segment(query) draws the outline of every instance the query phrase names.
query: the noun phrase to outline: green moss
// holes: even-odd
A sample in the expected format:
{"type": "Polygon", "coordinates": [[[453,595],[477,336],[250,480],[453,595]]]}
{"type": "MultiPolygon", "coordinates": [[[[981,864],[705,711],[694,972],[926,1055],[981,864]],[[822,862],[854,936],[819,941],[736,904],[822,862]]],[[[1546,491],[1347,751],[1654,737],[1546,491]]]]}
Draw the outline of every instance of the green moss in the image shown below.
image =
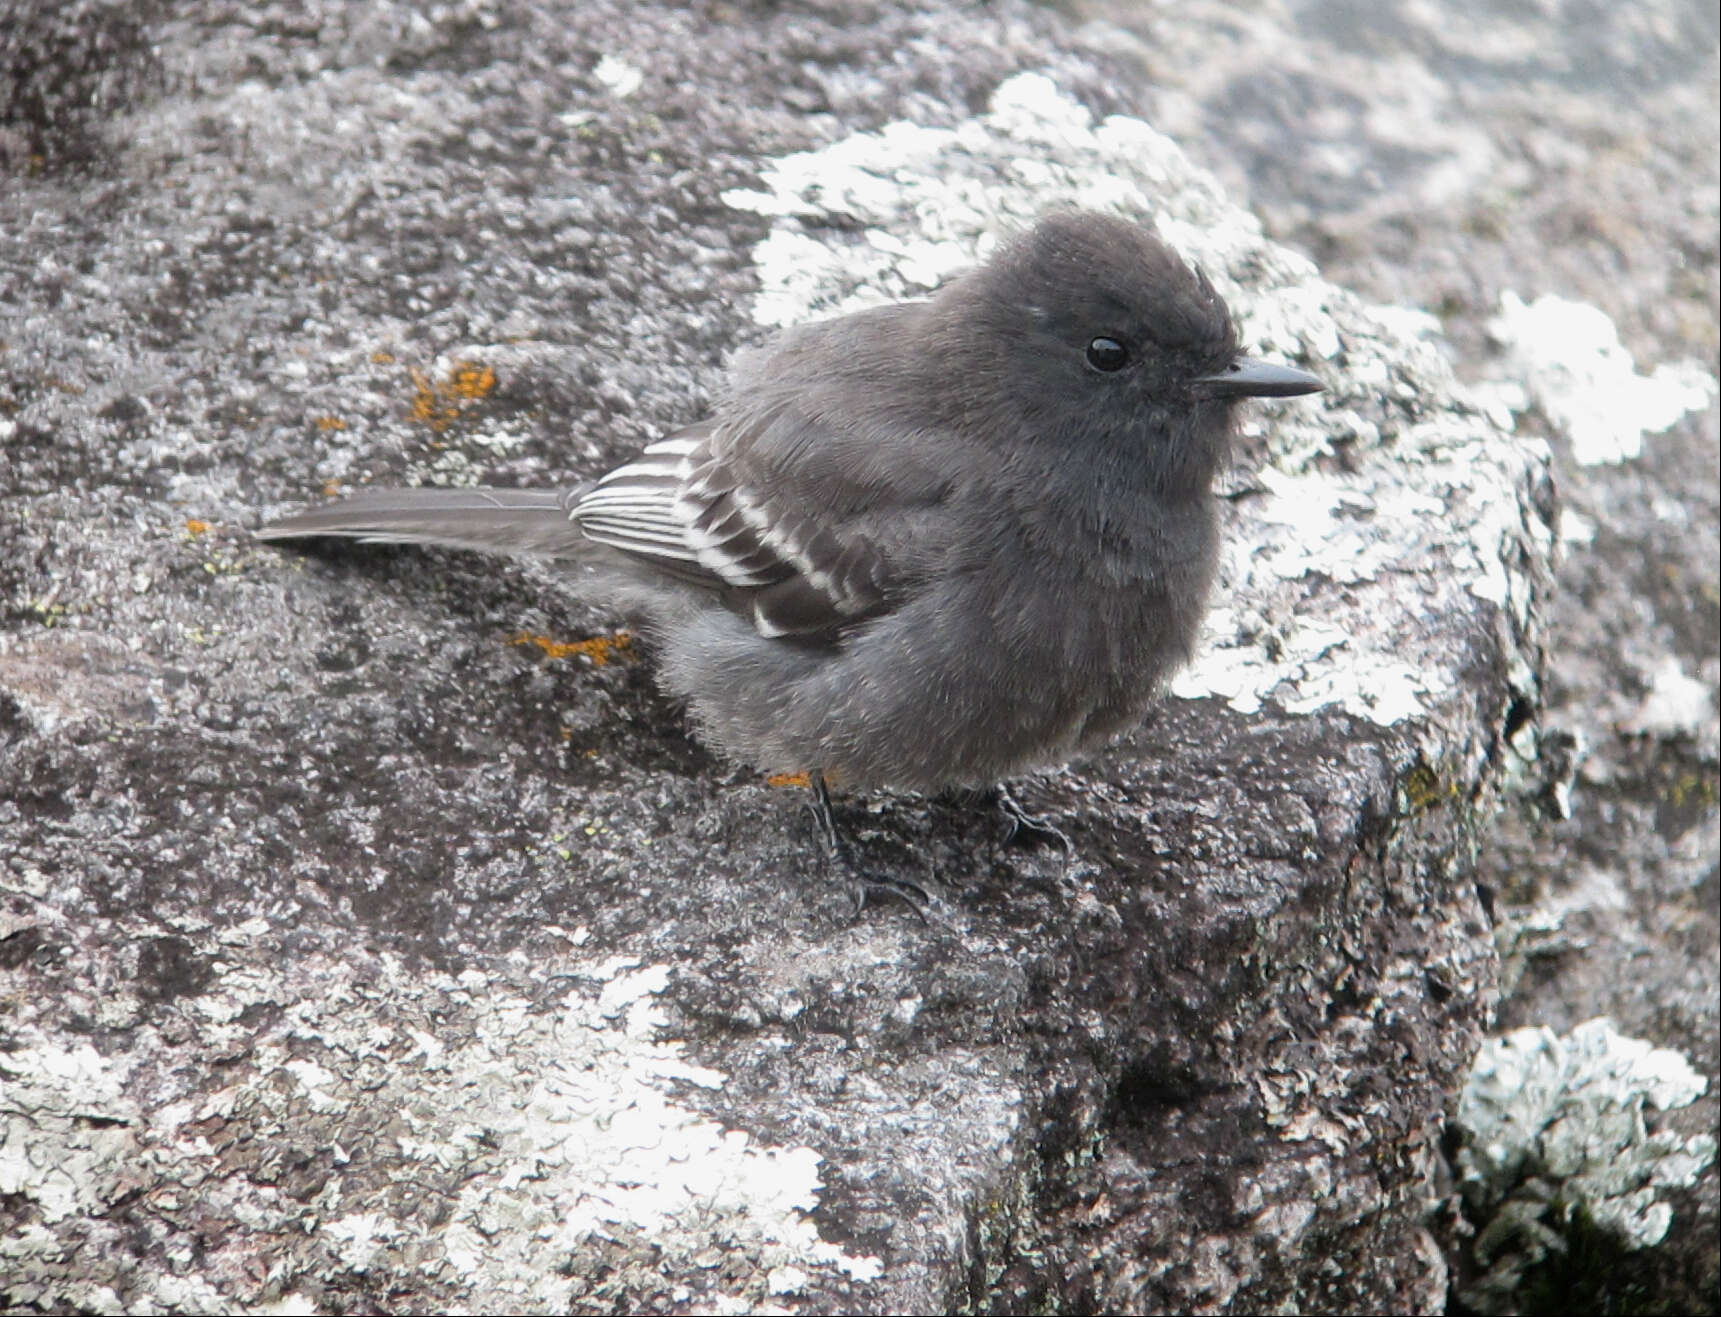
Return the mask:
{"type": "Polygon", "coordinates": [[[1444,783],[1434,769],[1425,762],[1419,761],[1405,776],[1401,784],[1402,794],[1409,814],[1420,814],[1444,804],[1458,793],[1456,784],[1444,783]]]}
{"type": "Polygon", "coordinates": [[[1605,1317],[1674,1312],[1653,1275],[1654,1263],[1650,1254],[1630,1249],[1617,1233],[1597,1223],[1583,1204],[1556,1204],[1553,1214],[1563,1218],[1563,1248],[1550,1251],[1544,1259],[1524,1273],[1519,1291],[1520,1311],[1528,1317],[1560,1317],[1573,1313],[1599,1314],[1605,1317]]]}

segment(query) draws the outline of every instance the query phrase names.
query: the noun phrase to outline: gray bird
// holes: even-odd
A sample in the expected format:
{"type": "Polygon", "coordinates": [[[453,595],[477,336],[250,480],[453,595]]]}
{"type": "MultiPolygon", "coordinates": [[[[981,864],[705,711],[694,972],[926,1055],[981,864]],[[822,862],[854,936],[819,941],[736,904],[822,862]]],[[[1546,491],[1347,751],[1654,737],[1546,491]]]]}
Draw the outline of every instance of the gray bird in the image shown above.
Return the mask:
{"type": "Polygon", "coordinates": [[[1324,387],[1312,374],[1239,356],[1231,315],[1209,282],[1143,227],[1096,213],[1056,213],[930,298],[797,327],[736,361],[726,398],[713,416],[663,438],[595,482],[563,491],[414,489],[370,492],[263,526],[266,541],[328,536],[540,554],[578,562],[589,597],[632,618],[656,651],[662,689],[686,701],[701,736],[724,753],[772,772],[806,772],[818,787],[932,789],[984,785],[1086,752],[1133,723],[1193,648],[1214,577],[1219,538],[1212,482],[1229,449],[1239,399],[1307,394],[1324,387]]]}

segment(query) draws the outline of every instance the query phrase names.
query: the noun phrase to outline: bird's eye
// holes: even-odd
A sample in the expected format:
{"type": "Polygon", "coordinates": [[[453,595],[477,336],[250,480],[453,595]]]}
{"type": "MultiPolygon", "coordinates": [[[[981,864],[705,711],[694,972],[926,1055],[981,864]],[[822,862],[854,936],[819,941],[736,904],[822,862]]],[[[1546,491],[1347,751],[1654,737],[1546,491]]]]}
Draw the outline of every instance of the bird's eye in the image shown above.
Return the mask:
{"type": "Polygon", "coordinates": [[[1099,371],[1108,373],[1118,371],[1129,363],[1130,353],[1124,344],[1111,337],[1101,336],[1093,339],[1086,348],[1086,360],[1091,367],[1099,371]]]}

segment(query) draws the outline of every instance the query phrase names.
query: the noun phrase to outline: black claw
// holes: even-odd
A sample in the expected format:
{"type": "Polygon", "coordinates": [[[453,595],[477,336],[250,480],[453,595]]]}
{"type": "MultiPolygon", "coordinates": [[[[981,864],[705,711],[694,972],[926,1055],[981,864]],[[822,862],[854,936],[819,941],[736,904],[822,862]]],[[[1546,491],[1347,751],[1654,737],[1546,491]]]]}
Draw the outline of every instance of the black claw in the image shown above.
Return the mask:
{"type": "Polygon", "coordinates": [[[856,879],[857,914],[865,905],[869,896],[894,897],[900,900],[919,918],[924,926],[933,924],[928,912],[934,898],[918,884],[906,879],[878,879],[860,875],[856,879]]]}
{"type": "Polygon", "coordinates": [[[1049,818],[1031,813],[1025,808],[1006,784],[1000,783],[993,790],[993,800],[1006,821],[1005,844],[1020,842],[1029,845],[1056,845],[1063,850],[1066,861],[1074,855],[1074,847],[1070,837],[1049,818]]]}
{"type": "Polygon", "coordinates": [[[810,787],[812,797],[808,807],[820,832],[827,863],[837,868],[853,902],[856,916],[864,907],[869,895],[893,896],[904,901],[924,923],[928,921],[927,908],[932,902],[932,896],[916,882],[895,878],[876,878],[866,874],[856,860],[852,846],[838,826],[827,783],[822,774],[812,775],[810,787]]]}

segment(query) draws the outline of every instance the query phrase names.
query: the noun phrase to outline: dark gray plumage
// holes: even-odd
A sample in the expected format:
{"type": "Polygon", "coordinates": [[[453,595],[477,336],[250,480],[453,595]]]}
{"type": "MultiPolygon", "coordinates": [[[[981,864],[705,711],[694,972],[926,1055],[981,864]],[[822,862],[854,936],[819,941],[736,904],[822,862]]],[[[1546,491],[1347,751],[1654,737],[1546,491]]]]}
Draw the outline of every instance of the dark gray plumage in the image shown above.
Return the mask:
{"type": "Polygon", "coordinates": [[[713,417],[667,437],[594,483],[567,492],[410,490],[373,492],[264,526],[264,540],[330,535],[578,558],[590,589],[641,624],[658,651],[661,685],[687,701],[701,733],[722,751],[771,771],[805,771],[849,788],[979,785],[1092,748],[1134,720],[1193,649],[1218,554],[1211,480],[1227,453],[1238,399],[1318,391],[1315,376],[1238,357],[1230,313],[1211,286],[1144,228],[1094,213],[1056,214],[932,298],[796,328],[736,363],[728,396],[713,417]]]}

